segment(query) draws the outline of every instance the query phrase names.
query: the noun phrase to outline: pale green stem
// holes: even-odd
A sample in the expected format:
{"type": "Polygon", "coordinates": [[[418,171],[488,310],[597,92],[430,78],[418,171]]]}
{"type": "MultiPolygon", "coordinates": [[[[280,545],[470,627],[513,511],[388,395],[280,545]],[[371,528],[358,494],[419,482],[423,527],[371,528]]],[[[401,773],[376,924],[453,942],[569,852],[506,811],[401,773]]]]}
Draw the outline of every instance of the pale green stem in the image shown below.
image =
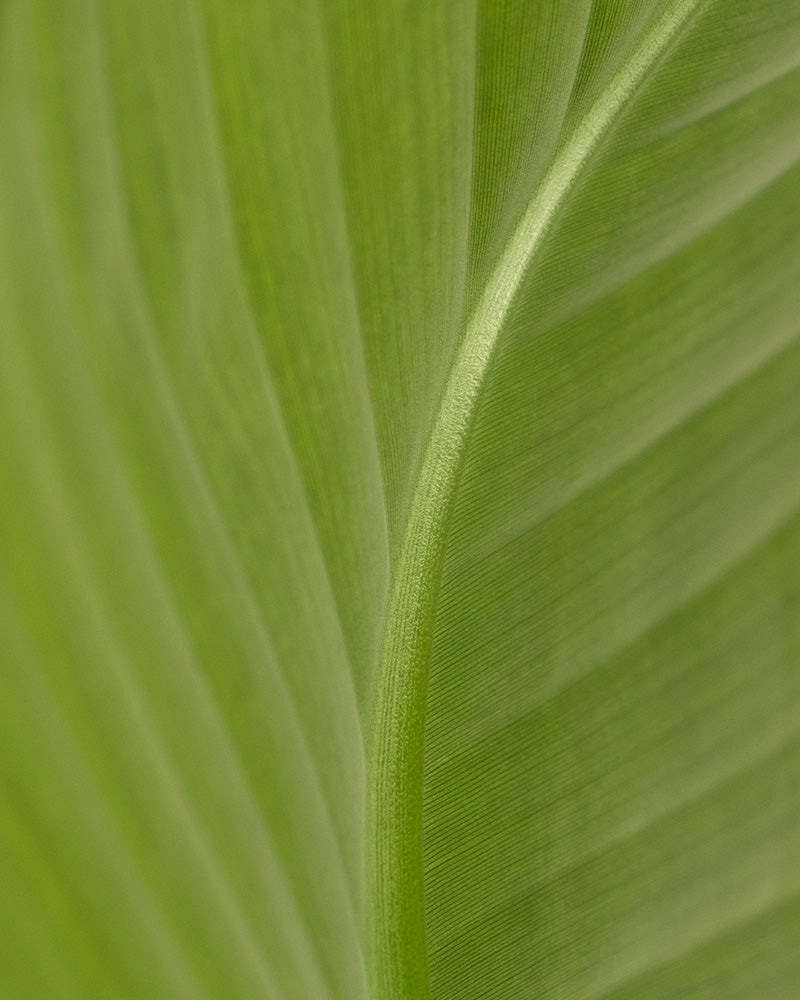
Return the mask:
{"type": "Polygon", "coordinates": [[[648,73],[703,0],[678,0],[669,4],[560,149],[510,239],[469,322],[443,394],[424,457],[394,575],[387,616],[381,662],[381,676],[370,757],[368,817],[370,913],[374,1000],[426,1000],[429,994],[424,919],[422,853],[422,760],[425,696],[430,645],[447,524],[474,414],[502,328],[515,298],[570,189],[648,73]]]}

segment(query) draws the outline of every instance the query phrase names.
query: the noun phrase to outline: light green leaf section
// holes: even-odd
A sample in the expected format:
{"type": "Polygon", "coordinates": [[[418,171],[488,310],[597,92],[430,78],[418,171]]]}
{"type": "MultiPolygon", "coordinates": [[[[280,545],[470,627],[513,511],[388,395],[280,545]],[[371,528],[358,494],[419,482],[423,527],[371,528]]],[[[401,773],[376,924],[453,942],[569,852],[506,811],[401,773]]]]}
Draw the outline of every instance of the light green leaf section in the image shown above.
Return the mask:
{"type": "Polygon", "coordinates": [[[0,5],[0,996],[9,1000],[334,1000],[678,1000],[788,1000],[800,995],[800,11],[797,0],[473,0],[334,0],[4,0],[0,5]]]}

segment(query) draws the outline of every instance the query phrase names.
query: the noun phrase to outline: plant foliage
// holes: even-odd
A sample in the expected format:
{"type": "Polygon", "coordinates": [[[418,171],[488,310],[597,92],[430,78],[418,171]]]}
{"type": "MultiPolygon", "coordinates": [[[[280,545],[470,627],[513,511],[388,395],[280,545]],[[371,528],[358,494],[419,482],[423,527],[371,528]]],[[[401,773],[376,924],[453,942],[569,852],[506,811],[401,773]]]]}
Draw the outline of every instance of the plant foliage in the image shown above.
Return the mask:
{"type": "Polygon", "coordinates": [[[634,1000],[790,1000],[800,993],[800,0],[783,0],[1,0],[0,26],[0,996],[9,1000],[634,1000]]]}

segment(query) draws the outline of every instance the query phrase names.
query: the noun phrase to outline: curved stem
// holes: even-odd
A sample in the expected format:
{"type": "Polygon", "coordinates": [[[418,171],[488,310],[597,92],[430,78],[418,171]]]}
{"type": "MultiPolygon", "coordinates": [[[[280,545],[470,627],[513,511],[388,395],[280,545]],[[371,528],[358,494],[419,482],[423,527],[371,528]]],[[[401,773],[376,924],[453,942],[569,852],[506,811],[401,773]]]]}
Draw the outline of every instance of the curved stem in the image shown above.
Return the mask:
{"type": "Polygon", "coordinates": [[[372,931],[373,989],[376,1000],[426,1000],[429,994],[424,921],[422,854],[422,751],[428,662],[436,600],[449,517],[473,420],[505,319],[558,212],[585,167],[651,69],[699,7],[702,0],[672,0],[562,146],[527,207],[492,274],[468,324],[444,392],[426,448],[394,576],[385,628],[369,775],[368,830],[372,931]]]}

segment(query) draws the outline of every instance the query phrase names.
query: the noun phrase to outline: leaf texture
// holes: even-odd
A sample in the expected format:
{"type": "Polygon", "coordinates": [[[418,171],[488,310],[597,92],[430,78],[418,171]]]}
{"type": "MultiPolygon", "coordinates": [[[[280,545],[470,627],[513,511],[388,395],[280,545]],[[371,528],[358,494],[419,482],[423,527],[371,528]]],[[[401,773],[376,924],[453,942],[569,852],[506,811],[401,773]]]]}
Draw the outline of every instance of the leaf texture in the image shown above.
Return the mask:
{"type": "Polygon", "coordinates": [[[795,0],[579,0],[573,3],[251,0],[5,0],[0,6],[0,742],[0,991],[5,998],[449,999],[795,998],[800,986],[800,9],[795,0]]]}

